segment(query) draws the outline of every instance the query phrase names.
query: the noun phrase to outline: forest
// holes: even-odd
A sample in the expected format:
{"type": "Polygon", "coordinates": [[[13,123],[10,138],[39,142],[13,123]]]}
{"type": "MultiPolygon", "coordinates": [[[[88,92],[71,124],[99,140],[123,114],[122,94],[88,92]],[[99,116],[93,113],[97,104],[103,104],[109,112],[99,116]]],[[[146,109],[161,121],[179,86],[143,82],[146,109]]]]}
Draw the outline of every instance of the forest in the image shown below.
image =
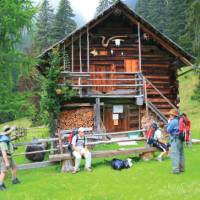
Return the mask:
{"type": "MultiPolygon", "coordinates": [[[[42,105],[42,102],[47,102],[47,96],[44,91],[48,84],[48,78],[44,78],[35,67],[38,61],[37,56],[50,46],[63,38],[71,32],[76,29],[79,22],[75,21],[75,16],[69,0],[61,0],[57,9],[50,7],[50,0],[41,0],[40,4],[36,7],[30,0],[24,1],[1,0],[0,3],[0,74],[0,123],[1,123],[25,117],[32,119],[33,124],[48,123],[46,115],[47,111],[47,106],[42,105]]],[[[137,13],[147,20],[161,32],[185,49],[197,58],[196,63],[197,67],[199,63],[200,49],[200,0],[195,0],[126,0],[127,5],[137,13]]],[[[95,13],[96,16],[118,0],[100,0],[95,13]]],[[[198,101],[200,100],[200,82],[196,87],[192,98],[198,101]]]]}

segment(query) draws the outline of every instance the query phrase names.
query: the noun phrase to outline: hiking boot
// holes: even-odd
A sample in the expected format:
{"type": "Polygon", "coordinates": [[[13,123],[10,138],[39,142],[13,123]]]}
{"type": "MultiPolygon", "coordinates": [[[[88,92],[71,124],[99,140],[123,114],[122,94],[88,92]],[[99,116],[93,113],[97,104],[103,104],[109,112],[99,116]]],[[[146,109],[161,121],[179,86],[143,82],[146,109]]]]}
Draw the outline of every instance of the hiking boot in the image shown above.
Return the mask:
{"type": "Polygon", "coordinates": [[[86,168],[84,169],[88,172],[92,172],[92,169],[90,168],[86,168]]]}
{"type": "Polygon", "coordinates": [[[12,180],[12,184],[19,184],[20,182],[18,178],[16,178],[12,180]]]}
{"type": "Polygon", "coordinates": [[[7,189],[7,188],[4,183],[1,185],[5,188],[3,189],[7,189]]]}
{"type": "Polygon", "coordinates": [[[1,185],[0,186],[0,191],[2,191],[6,190],[6,187],[4,183],[1,185]]]}
{"type": "Polygon", "coordinates": [[[173,171],[172,174],[179,175],[181,173],[177,171],[173,171]]]}

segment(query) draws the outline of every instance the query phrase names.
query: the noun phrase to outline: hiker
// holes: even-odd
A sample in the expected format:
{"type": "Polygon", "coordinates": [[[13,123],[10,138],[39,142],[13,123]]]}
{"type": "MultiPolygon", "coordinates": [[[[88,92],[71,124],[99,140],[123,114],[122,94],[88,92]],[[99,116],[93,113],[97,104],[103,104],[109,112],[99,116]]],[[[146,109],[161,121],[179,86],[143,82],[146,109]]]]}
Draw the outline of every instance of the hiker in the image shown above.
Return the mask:
{"type": "Polygon", "coordinates": [[[78,134],[73,136],[72,143],[73,155],[75,158],[75,166],[73,171],[71,172],[74,174],[76,173],[80,170],[79,165],[80,167],[81,158],[84,157],[85,159],[85,170],[90,172],[92,171],[91,166],[91,154],[87,148],[87,143],[84,131],[85,131],[83,127],[82,127],[78,129],[78,134]]]}
{"type": "Polygon", "coordinates": [[[144,130],[143,135],[144,136],[146,137],[147,136],[147,132],[151,126],[155,121],[152,115],[150,116],[147,114],[146,114],[142,117],[141,122],[141,128],[144,130]]]}
{"type": "Polygon", "coordinates": [[[172,173],[175,174],[179,174],[180,172],[184,172],[185,168],[184,151],[184,142],[180,139],[179,134],[179,113],[177,110],[173,109],[171,111],[170,109],[169,116],[170,116],[168,122],[167,129],[167,133],[171,134],[170,135],[171,147],[172,168],[172,173]]]}
{"type": "Polygon", "coordinates": [[[9,168],[11,169],[12,177],[12,184],[16,184],[20,183],[19,179],[17,177],[17,173],[16,164],[13,158],[12,157],[14,150],[13,146],[11,142],[10,135],[11,133],[14,129],[7,125],[3,127],[3,132],[0,133],[0,189],[1,191],[6,190],[6,187],[4,183],[5,176],[6,172],[9,168]]]}
{"type": "Polygon", "coordinates": [[[159,122],[158,127],[154,134],[154,137],[153,137],[155,141],[153,146],[154,146],[161,150],[161,152],[156,159],[157,160],[160,162],[164,161],[163,160],[163,156],[166,155],[168,155],[169,151],[170,144],[167,144],[165,137],[164,128],[164,124],[163,122],[159,122]]]}

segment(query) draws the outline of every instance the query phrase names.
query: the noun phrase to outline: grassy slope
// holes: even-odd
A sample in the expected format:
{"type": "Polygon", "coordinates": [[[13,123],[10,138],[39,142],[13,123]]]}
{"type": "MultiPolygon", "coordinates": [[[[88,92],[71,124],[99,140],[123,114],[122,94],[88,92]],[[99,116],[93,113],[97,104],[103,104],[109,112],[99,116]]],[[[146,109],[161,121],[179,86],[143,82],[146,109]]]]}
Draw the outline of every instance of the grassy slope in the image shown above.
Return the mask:
{"type": "Polygon", "coordinates": [[[200,110],[200,102],[195,101],[191,100],[191,97],[194,93],[194,89],[196,85],[198,82],[198,78],[194,73],[190,73],[182,77],[180,77],[180,89],[181,107],[181,111],[187,113],[191,120],[192,124],[192,137],[195,138],[200,138],[200,114],[199,116],[200,110]]]}

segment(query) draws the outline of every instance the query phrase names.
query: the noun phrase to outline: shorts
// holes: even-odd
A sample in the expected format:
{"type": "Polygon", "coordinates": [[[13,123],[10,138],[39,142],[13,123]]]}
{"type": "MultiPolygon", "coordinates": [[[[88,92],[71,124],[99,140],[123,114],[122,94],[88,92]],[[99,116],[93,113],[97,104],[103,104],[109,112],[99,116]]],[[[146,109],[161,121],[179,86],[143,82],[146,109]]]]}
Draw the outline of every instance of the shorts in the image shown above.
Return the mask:
{"type": "MultiPolygon", "coordinates": [[[[6,172],[7,170],[3,157],[1,155],[0,160],[0,172],[6,172]]],[[[9,159],[10,167],[12,169],[16,168],[16,164],[13,158],[11,157],[7,158],[9,159]]]]}
{"type": "Polygon", "coordinates": [[[169,149],[170,145],[169,144],[165,144],[157,142],[157,143],[153,145],[162,151],[162,152],[166,152],[170,150],[169,149]]]}

